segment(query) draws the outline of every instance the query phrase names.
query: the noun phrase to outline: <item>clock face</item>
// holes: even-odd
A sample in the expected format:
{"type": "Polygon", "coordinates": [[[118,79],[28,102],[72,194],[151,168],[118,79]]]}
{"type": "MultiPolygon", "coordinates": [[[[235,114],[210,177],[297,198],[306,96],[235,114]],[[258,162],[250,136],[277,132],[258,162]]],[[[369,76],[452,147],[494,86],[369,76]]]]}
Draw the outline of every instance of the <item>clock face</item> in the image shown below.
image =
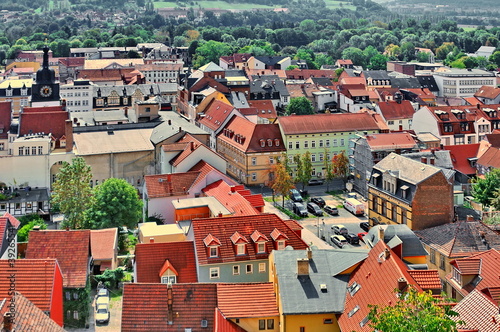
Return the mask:
{"type": "Polygon", "coordinates": [[[43,97],[47,97],[51,96],[52,92],[52,88],[50,86],[44,85],[46,86],[42,86],[40,90],[40,95],[43,97]]]}

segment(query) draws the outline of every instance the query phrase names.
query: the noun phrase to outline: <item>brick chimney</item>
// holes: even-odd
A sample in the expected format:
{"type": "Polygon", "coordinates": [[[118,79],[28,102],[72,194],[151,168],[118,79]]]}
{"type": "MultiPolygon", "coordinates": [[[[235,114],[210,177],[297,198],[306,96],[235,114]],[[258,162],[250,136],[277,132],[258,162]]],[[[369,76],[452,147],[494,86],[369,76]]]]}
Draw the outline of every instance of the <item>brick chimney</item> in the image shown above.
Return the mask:
{"type": "Polygon", "coordinates": [[[406,279],[403,277],[402,277],[398,279],[398,290],[401,292],[405,291],[407,287],[408,284],[406,279]]]}
{"type": "Polygon", "coordinates": [[[73,149],[73,131],[72,120],[68,119],[66,120],[65,121],[65,129],[66,143],[66,147],[65,151],[67,152],[71,152],[73,149]]]}
{"type": "Polygon", "coordinates": [[[0,331],[5,332],[11,332],[13,327],[13,318],[11,313],[10,312],[6,312],[4,315],[3,320],[3,329],[0,331]]]}
{"type": "Polygon", "coordinates": [[[168,318],[167,320],[169,325],[172,325],[173,323],[174,314],[173,309],[173,295],[172,284],[169,283],[167,287],[167,304],[168,314],[168,318]]]}
{"type": "Polygon", "coordinates": [[[300,258],[298,259],[297,260],[297,272],[298,276],[308,276],[309,274],[309,260],[306,258],[302,259],[300,258]]]}

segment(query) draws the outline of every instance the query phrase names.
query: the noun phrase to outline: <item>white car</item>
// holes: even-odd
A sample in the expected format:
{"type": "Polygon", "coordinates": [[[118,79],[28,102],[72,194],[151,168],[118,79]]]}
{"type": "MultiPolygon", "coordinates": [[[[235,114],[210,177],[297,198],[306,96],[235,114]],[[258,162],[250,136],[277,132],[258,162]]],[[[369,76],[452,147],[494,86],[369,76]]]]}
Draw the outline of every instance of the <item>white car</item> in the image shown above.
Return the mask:
{"type": "Polygon", "coordinates": [[[105,323],[109,322],[110,315],[108,307],[108,305],[104,304],[97,304],[96,306],[96,310],[95,317],[96,323],[105,323]]]}

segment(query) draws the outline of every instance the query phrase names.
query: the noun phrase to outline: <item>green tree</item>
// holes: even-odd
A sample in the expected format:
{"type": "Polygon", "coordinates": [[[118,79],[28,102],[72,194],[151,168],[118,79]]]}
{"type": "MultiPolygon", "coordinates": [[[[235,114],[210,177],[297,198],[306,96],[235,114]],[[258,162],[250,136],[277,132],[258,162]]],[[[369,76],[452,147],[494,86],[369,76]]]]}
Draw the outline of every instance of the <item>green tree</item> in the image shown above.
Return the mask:
{"type": "Polygon", "coordinates": [[[433,297],[430,291],[419,293],[412,286],[405,293],[399,296],[394,306],[370,306],[370,312],[368,318],[371,320],[370,325],[374,330],[388,332],[448,332],[457,331],[457,324],[463,323],[459,321],[455,321],[452,317],[457,317],[459,314],[452,310],[452,306],[443,304],[443,299],[439,298],[433,297]]]}
{"type": "Polygon", "coordinates": [[[125,226],[132,229],[136,228],[141,215],[143,204],[139,197],[136,189],[126,181],[122,179],[110,178],[105,181],[94,189],[94,201],[87,214],[88,222],[90,228],[100,229],[104,228],[119,227],[125,226]]]}
{"type": "Polygon", "coordinates": [[[17,233],[17,238],[18,242],[27,242],[29,237],[29,232],[36,226],[40,226],[41,231],[42,230],[47,228],[47,225],[44,220],[39,217],[40,218],[31,221],[26,224],[19,229],[17,233]]]}
{"type": "Polygon", "coordinates": [[[196,53],[193,62],[195,67],[199,67],[210,62],[218,63],[221,56],[225,56],[231,54],[232,48],[227,44],[211,40],[203,43],[196,49],[196,53]]]}
{"type": "Polygon", "coordinates": [[[365,57],[363,52],[361,49],[354,47],[348,47],[342,51],[342,58],[345,59],[349,59],[352,61],[354,65],[360,66],[364,66],[365,64],[365,57]]]}
{"type": "Polygon", "coordinates": [[[303,155],[298,154],[294,156],[294,162],[297,164],[295,182],[302,184],[302,190],[304,190],[305,186],[309,181],[312,177],[312,165],[310,152],[306,151],[303,155]]]}
{"type": "Polygon", "coordinates": [[[280,160],[283,158],[279,158],[276,163],[272,167],[273,179],[270,186],[273,190],[273,192],[282,196],[282,205],[284,208],[285,196],[289,195],[290,190],[294,187],[293,179],[288,170],[285,163],[280,160]]]}
{"type": "Polygon", "coordinates": [[[491,201],[495,196],[495,192],[500,186],[500,169],[493,169],[485,175],[484,179],[477,178],[473,185],[472,190],[472,194],[475,200],[479,202],[485,206],[491,205],[491,201]]]}
{"type": "Polygon", "coordinates": [[[327,187],[326,191],[328,192],[329,190],[329,186],[330,182],[334,180],[335,176],[335,175],[333,171],[333,165],[331,161],[332,160],[327,157],[328,155],[328,151],[325,147],[324,156],[325,156],[324,161],[324,177],[327,187]]]}
{"type": "Polygon", "coordinates": [[[312,104],[306,97],[294,97],[296,98],[291,98],[290,103],[286,106],[285,110],[287,115],[296,114],[296,115],[300,115],[313,114],[314,113],[313,109],[312,104]]]}
{"type": "Polygon", "coordinates": [[[56,180],[53,185],[52,201],[60,207],[60,212],[64,214],[63,227],[69,227],[73,229],[83,228],[85,220],[85,213],[92,203],[92,189],[89,182],[92,180],[91,167],[87,165],[82,157],[73,158],[71,165],[65,161],[56,176],[56,180]]]}
{"type": "Polygon", "coordinates": [[[333,173],[336,177],[344,179],[347,177],[349,169],[349,160],[344,151],[342,151],[342,152],[336,155],[332,158],[332,163],[333,173]]]}
{"type": "Polygon", "coordinates": [[[489,61],[493,63],[497,66],[500,67],[500,51],[496,51],[489,57],[489,61]]]}
{"type": "Polygon", "coordinates": [[[368,69],[373,70],[386,70],[388,58],[385,56],[381,54],[378,54],[370,58],[368,66],[368,69]]]}

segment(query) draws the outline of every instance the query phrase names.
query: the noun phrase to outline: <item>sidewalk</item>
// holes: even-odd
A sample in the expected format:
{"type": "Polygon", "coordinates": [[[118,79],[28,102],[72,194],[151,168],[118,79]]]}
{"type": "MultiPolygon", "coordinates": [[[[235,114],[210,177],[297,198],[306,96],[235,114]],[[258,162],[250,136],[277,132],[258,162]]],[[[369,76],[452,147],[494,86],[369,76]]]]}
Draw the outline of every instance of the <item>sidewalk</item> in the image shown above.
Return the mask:
{"type": "MultiPolygon", "coordinates": [[[[313,245],[320,249],[332,249],[332,246],[331,246],[319,238],[312,232],[305,227],[301,231],[302,236],[302,240],[309,245],[313,245]]],[[[290,217],[285,214],[275,207],[274,207],[272,203],[265,201],[265,207],[264,211],[268,213],[274,213],[284,220],[290,219],[290,217]]],[[[302,225],[302,221],[297,222],[302,225]]]]}

